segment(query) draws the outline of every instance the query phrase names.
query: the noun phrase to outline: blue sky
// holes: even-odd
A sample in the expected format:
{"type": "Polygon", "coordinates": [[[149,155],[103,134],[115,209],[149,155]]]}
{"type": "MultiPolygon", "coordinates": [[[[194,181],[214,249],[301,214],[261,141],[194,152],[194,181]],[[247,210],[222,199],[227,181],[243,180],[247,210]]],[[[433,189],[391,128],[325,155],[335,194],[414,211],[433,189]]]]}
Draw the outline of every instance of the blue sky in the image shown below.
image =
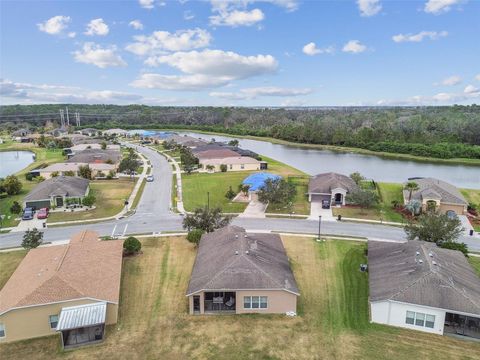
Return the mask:
{"type": "Polygon", "coordinates": [[[167,105],[308,106],[353,105],[390,105],[463,104],[480,103],[480,0],[443,0],[397,1],[374,0],[342,1],[251,0],[235,1],[163,1],[155,0],[123,1],[19,1],[0,1],[0,34],[1,42],[0,65],[0,104],[68,103],[95,103],[167,105]]]}

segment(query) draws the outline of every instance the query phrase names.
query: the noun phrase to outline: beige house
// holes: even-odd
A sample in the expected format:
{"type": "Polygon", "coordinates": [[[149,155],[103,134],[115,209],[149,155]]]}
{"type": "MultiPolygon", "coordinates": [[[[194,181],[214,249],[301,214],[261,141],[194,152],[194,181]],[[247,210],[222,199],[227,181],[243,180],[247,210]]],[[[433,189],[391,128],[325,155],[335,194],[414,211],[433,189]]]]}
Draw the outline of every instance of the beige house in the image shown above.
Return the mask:
{"type": "Polygon", "coordinates": [[[406,190],[403,191],[404,201],[405,204],[412,200],[416,200],[422,203],[422,210],[433,209],[437,210],[441,213],[453,217],[456,215],[463,215],[467,213],[467,209],[468,203],[458,189],[454,186],[441,180],[433,178],[420,178],[410,180],[418,185],[418,189],[412,193],[410,198],[410,191],[406,190]]]}
{"type": "Polygon", "coordinates": [[[309,180],[308,191],[309,201],[313,203],[319,203],[326,201],[331,205],[345,205],[347,194],[351,193],[359,189],[356,184],[350,177],[336,173],[330,172],[316,175],[309,180]]]}
{"type": "Polygon", "coordinates": [[[92,177],[94,178],[101,175],[107,175],[111,171],[115,172],[117,168],[114,164],[100,163],[73,163],[66,162],[62,163],[56,163],[51,165],[44,168],[33,171],[34,172],[46,179],[52,178],[52,174],[56,174],[56,176],[62,176],[67,174],[73,172],[74,176],[78,176],[78,173],[80,166],[89,166],[92,172],[92,177]]]}
{"type": "MultiPolygon", "coordinates": [[[[89,149],[97,150],[101,150],[102,148],[102,144],[100,143],[87,143],[83,144],[78,144],[73,146],[69,148],[73,153],[86,150],[89,149]]],[[[120,145],[112,144],[107,144],[106,146],[106,150],[113,150],[120,151],[120,145]]]]}
{"type": "Polygon", "coordinates": [[[189,314],[211,314],[276,313],[283,313],[296,312],[297,298],[300,294],[279,234],[260,234],[246,233],[245,229],[235,226],[228,226],[214,232],[203,235],[198,250],[186,296],[189,298],[189,314]]]}
{"type": "Polygon", "coordinates": [[[102,341],[105,335],[105,325],[117,323],[121,273],[123,245],[122,241],[101,241],[95,231],[84,231],[72,237],[69,244],[31,249],[0,292],[0,342],[8,342],[56,334],[60,334],[64,348],[70,348],[102,341]]]}
{"type": "Polygon", "coordinates": [[[199,164],[201,165],[200,172],[221,172],[221,165],[227,165],[227,171],[249,171],[260,170],[262,162],[250,157],[244,156],[237,156],[235,157],[231,157],[211,159],[200,159],[199,164]]]}

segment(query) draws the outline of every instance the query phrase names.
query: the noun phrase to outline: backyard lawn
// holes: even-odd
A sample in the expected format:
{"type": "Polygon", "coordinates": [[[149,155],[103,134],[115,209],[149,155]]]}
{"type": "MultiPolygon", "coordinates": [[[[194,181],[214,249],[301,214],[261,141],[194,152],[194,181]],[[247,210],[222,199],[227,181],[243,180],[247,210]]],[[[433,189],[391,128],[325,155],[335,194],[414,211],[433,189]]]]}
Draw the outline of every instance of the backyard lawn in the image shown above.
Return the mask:
{"type": "Polygon", "coordinates": [[[101,180],[91,181],[90,185],[91,191],[96,198],[95,204],[96,208],[93,210],[77,212],[67,212],[51,213],[47,221],[49,223],[64,221],[93,219],[114,216],[122,210],[124,206],[124,201],[129,198],[135,184],[136,183],[127,178],[123,178],[116,180],[101,180]]]}
{"type": "Polygon", "coordinates": [[[479,276],[480,276],[480,257],[476,256],[470,256],[468,260],[469,260],[470,263],[474,268],[479,276]]]}
{"type": "Polygon", "coordinates": [[[15,226],[20,222],[14,219],[20,216],[19,215],[10,213],[10,208],[15,200],[20,204],[22,204],[24,198],[37,183],[35,180],[31,181],[27,181],[25,178],[25,174],[30,171],[41,166],[63,161],[64,157],[61,150],[55,149],[54,150],[37,147],[31,143],[14,143],[8,142],[0,145],[0,150],[22,150],[31,151],[36,154],[36,160],[26,168],[20,171],[15,174],[22,183],[23,185],[21,192],[17,195],[0,198],[0,214],[6,215],[4,221],[3,219],[2,227],[10,227],[15,226]]]}
{"type": "MultiPolygon", "coordinates": [[[[232,202],[224,197],[230,186],[237,193],[239,184],[249,175],[255,171],[237,171],[239,172],[211,173],[202,173],[182,174],[182,185],[184,206],[187,211],[192,211],[196,208],[206,206],[207,202],[207,192],[210,192],[210,207],[221,207],[224,212],[240,213],[245,210],[247,203],[232,202]]],[[[300,171],[292,167],[272,159],[262,156],[263,160],[268,161],[268,172],[279,174],[296,185],[297,189],[297,194],[293,206],[293,211],[297,214],[309,214],[310,208],[305,194],[307,190],[308,182],[308,177],[300,171]]],[[[288,213],[288,209],[282,208],[274,208],[270,206],[267,209],[267,213],[288,213]]]]}
{"type": "MultiPolygon", "coordinates": [[[[61,353],[58,336],[0,345],[0,357],[7,359],[201,359],[379,359],[475,359],[480,351],[480,344],[373,324],[368,321],[368,291],[367,274],[359,271],[359,264],[365,261],[363,243],[340,241],[315,242],[310,238],[284,237],[284,241],[300,291],[297,318],[288,318],[282,315],[194,316],[187,315],[187,299],[185,295],[195,255],[195,248],[181,237],[143,239],[142,255],[124,259],[118,324],[108,327],[106,341],[100,345],[61,353]]],[[[6,255],[0,254],[1,266],[6,255]]]]}
{"type": "MultiPolygon", "coordinates": [[[[480,213],[480,189],[474,190],[476,189],[460,189],[462,194],[463,194],[467,201],[476,205],[477,207],[477,211],[479,211],[480,213]]],[[[475,230],[475,231],[480,232],[480,221],[477,220],[477,222],[472,224],[475,230]]]]}
{"type": "Polygon", "coordinates": [[[396,201],[400,204],[403,204],[402,184],[396,183],[385,183],[377,182],[377,193],[379,196],[379,204],[374,207],[367,209],[362,209],[358,207],[351,207],[333,208],[333,212],[334,216],[341,215],[348,218],[355,218],[373,220],[380,220],[392,222],[404,222],[403,216],[394,210],[392,205],[392,201],[396,201]]]}

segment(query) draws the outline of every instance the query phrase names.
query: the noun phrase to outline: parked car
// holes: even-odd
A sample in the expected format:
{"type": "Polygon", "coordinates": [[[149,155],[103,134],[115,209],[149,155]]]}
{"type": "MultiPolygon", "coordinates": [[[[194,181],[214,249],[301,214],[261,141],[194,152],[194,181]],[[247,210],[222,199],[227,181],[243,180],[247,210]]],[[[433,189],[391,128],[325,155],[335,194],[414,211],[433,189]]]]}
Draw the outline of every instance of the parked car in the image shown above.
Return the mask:
{"type": "Polygon", "coordinates": [[[37,215],[37,219],[44,219],[48,218],[49,213],[49,209],[47,208],[42,208],[38,211],[37,215]]]}
{"type": "Polygon", "coordinates": [[[29,207],[26,207],[24,211],[22,216],[22,220],[32,220],[34,217],[34,212],[33,208],[29,207]]]}
{"type": "Polygon", "coordinates": [[[152,182],[154,181],[154,177],[153,175],[149,175],[146,177],[146,181],[148,182],[152,182]]]}
{"type": "Polygon", "coordinates": [[[328,200],[322,200],[322,208],[325,209],[329,209],[330,207],[330,201],[328,200]]]}

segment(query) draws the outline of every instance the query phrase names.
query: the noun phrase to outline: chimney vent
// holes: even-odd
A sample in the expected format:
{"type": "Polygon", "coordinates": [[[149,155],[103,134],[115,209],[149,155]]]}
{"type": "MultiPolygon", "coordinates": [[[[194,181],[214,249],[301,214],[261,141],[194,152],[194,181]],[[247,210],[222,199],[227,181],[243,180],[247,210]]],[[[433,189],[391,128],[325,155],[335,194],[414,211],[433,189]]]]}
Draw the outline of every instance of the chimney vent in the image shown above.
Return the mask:
{"type": "Polygon", "coordinates": [[[235,251],[235,255],[239,255],[239,252],[237,251],[235,251]]]}

